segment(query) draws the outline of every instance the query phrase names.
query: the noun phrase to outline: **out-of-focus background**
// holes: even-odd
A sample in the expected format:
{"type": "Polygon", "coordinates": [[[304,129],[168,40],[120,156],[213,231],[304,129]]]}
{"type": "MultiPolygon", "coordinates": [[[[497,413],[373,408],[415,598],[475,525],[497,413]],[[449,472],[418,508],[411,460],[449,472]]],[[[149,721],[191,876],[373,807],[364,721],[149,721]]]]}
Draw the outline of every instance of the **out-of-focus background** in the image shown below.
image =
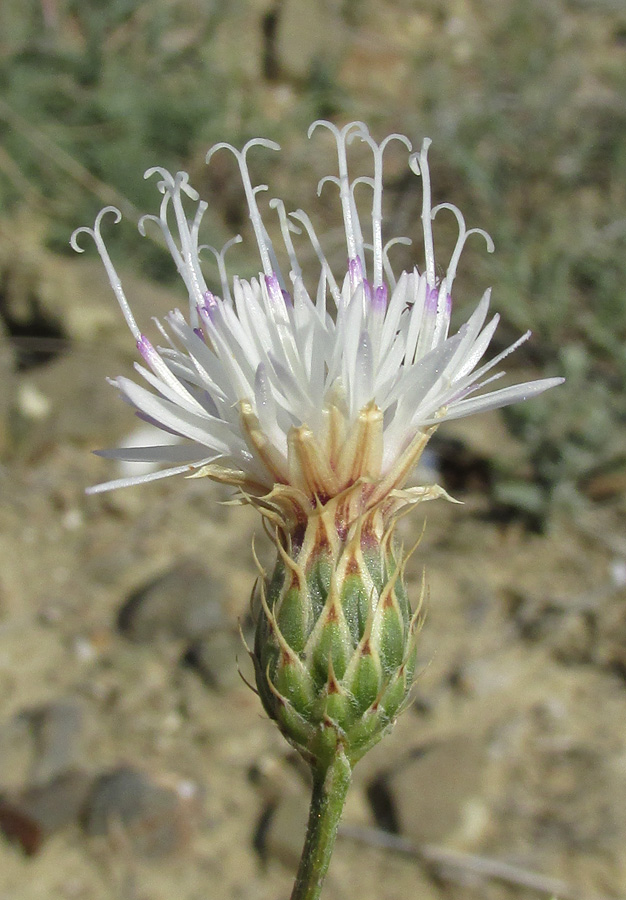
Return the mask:
{"type": "MultiPolygon", "coordinates": [[[[203,159],[211,143],[263,136],[279,141],[282,154],[259,150],[251,159],[256,184],[267,180],[273,195],[310,211],[331,257],[342,265],[341,224],[330,192],[316,199],[317,178],[336,171],[331,141],[320,135],[306,141],[306,126],[317,117],[366,120],[375,138],[400,130],[417,144],[429,135],[435,200],[453,202],[494,237],[495,255],[470,240],[455,285],[457,325],[489,284],[502,321],[494,347],[500,350],[530,326],[535,336],[509,362],[518,379],[563,373],[567,384],[525,405],[443,428],[432,446],[428,472],[465,505],[429,504],[426,534],[408,572],[415,598],[424,564],[430,589],[414,703],[388,739],[359,765],[325,893],[326,898],[616,898],[626,896],[626,401],[626,9],[620,0],[112,0],[3,0],[0,10],[0,825],[0,897],[27,900],[279,899],[288,896],[308,802],[305,777],[236,671],[247,664],[237,631],[256,575],[249,540],[261,528],[253,512],[221,504],[229,495],[203,481],[174,480],[86,499],[84,487],[115,475],[114,467],[88,451],[129,439],[136,422],[104,378],[131,371],[135,350],[92,246],[79,258],[68,249],[69,234],[110,203],[123,210],[124,224],[104,229],[141,327],[187,300],[160,242],[139,236],[134,226],[142,212],[156,212],[159,194],[142,172],[152,164],[185,169],[208,204],[205,241],[220,246],[238,231],[246,238],[230,257],[234,270],[251,275],[257,265],[234,160],[220,153],[207,169],[203,159]]],[[[420,187],[398,149],[390,149],[386,188],[388,230],[415,238],[415,249],[397,248],[399,263],[419,262],[420,187]]],[[[455,236],[442,217],[437,237],[443,262],[455,236]]],[[[402,525],[407,544],[423,528],[420,511],[402,525]]],[[[260,534],[257,551],[268,566],[272,555],[260,534]]]]}

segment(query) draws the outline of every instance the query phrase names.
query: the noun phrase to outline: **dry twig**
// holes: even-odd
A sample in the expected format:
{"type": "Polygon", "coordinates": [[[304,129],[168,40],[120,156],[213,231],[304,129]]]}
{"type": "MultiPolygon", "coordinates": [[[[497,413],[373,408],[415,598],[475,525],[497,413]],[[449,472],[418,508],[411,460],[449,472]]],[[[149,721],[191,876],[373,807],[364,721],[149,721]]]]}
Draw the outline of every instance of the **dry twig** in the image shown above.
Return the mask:
{"type": "Polygon", "coordinates": [[[435,869],[438,876],[451,880],[464,882],[469,877],[499,880],[508,884],[527,888],[563,900],[614,900],[600,895],[586,895],[567,882],[560,879],[553,878],[495,859],[448,849],[429,844],[417,845],[408,839],[379,829],[342,825],[339,831],[340,836],[359,842],[400,853],[421,861],[435,869]]]}

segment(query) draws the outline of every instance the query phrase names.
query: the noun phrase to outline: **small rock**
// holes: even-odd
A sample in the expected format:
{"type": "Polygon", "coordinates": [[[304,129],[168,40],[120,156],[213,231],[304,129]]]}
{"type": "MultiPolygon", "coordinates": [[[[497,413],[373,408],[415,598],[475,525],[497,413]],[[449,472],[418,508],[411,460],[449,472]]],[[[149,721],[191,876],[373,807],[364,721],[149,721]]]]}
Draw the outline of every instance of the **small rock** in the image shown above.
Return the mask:
{"type": "Polygon", "coordinates": [[[22,709],[8,721],[0,725],[0,779],[4,790],[17,790],[25,784],[43,784],[78,765],[81,747],[80,743],[83,721],[83,711],[79,704],[69,699],[64,699],[39,706],[22,709]]]}
{"type": "Polygon", "coordinates": [[[241,684],[241,674],[250,683],[254,684],[254,670],[241,636],[230,631],[217,631],[201,640],[192,642],[188,647],[182,659],[182,664],[196,672],[208,687],[218,690],[227,690],[241,684]]]}
{"type": "Polygon", "coordinates": [[[264,799],[263,809],[259,819],[254,839],[254,846],[262,859],[275,858],[291,869],[297,866],[302,850],[305,835],[311,792],[308,769],[301,766],[301,759],[295,756],[289,759],[272,757],[261,758],[250,774],[264,799]]]}
{"type": "Polygon", "coordinates": [[[257,844],[261,849],[264,856],[277,859],[290,869],[297,867],[302,851],[305,836],[309,805],[308,798],[303,790],[301,795],[293,794],[285,796],[273,807],[268,807],[263,815],[257,837],[257,844]]]}
{"type": "Polygon", "coordinates": [[[193,669],[207,686],[213,689],[226,689],[233,686],[237,674],[235,642],[234,635],[227,633],[218,633],[203,640],[192,643],[185,652],[182,661],[184,665],[193,669]]]}
{"type": "Polygon", "coordinates": [[[1,783],[4,790],[17,790],[28,780],[33,763],[34,754],[32,728],[28,717],[23,712],[15,715],[0,725],[0,763],[1,783]]]}
{"type": "Polygon", "coordinates": [[[481,779],[485,766],[484,747],[480,741],[468,735],[455,735],[412,752],[394,768],[381,773],[370,782],[367,793],[376,819],[380,827],[406,836],[418,844],[424,842],[440,842],[461,831],[475,808],[475,801],[481,791],[481,779]]]}
{"type": "Polygon", "coordinates": [[[91,836],[115,835],[115,828],[121,828],[137,853],[146,857],[160,857],[176,851],[189,839],[197,802],[197,791],[190,789],[189,782],[181,781],[175,787],[170,784],[158,783],[146,774],[129,766],[121,766],[97,779],[86,806],[83,822],[86,833],[91,836]]]}
{"type": "Polygon", "coordinates": [[[35,756],[30,779],[37,784],[46,782],[77,764],[80,750],[80,741],[83,725],[83,710],[79,704],[70,700],[64,700],[36,708],[29,713],[35,738],[35,756]]]}
{"type": "Polygon", "coordinates": [[[182,563],[135,591],[123,605],[118,615],[118,627],[121,632],[137,642],[148,642],[160,636],[171,638],[181,638],[191,641],[201,639],[223,625],[223,614],[220,603],[221,592],[216,580],[205,568],[192,561],[182,563]]]}
{"type": "Polygon", "coordinates": [[[0,828],[7,838],[20,844],[26,855],[33,855],[37,853],[46,837],[62,828],[79,820],[92,783],[92,776],[80,770],[70,770],[52,779],[47,783],[28,788],[13,796],[8,795],[0,798],[0,828]]]}

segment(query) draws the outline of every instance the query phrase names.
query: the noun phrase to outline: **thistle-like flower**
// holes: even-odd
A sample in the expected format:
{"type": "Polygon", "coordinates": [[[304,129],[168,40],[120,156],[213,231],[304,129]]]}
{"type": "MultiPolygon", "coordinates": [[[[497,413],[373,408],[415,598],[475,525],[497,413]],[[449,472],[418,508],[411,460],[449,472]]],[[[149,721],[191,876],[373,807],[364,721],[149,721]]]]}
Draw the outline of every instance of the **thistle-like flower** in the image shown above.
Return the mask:
{"type": "Polygon", "coordinates": [[[489,290],[459,332],[449,337],[451,293],[461,252],[469,235],[480,234],[492,252],[491,238],[479,228],[467,229],[462,213],[448,202],[432,207],[428,160],[429,139],[414,153],[408,138],[393,133],[378,145],[360,121],[339,129],[329,122],[314,122],[308,135],[323,125],[337,142],[338,170],[320,181],[318,191],[329,181],[338,189],[347,249],[347,268],[340,276],[332,271],[309,217],[301,210],[287,214],[282,200],[270,199],[284,243],[285,276],[261,215],[256,197],[268,186],[252,184],[247,155],[253,147],[280,149],[271,140],[250,140],[241,151],[228,144],[217,144],[208,155],[227,148],[238,164],[263,271],[256,280],[228,279],[225,256],[237,235],[221,251],[199,245],[201,222],[207,206],[189,184],[187,174],[150,168],[145,177],[157,176],[162,199],[158,216],[144,216],[139,225],[142,234],[149,220],[160,228],[189,294],[189,316],[175,309],[159,327],[165,346],[156,347],[137,325],[100,233],[104,215],[120,211],[108,206],[98,216],[93,229],[81,228],[71,238],[75,250],[80,232],[92,236],[145,365],[135,365],[146,386],[121,376],[112,382],[143,419],[180,438],[178,444],[102,451],[102,455],[123,460],[169,464],[166,469],[97,485],[96,492],[186,472],[232,485],[262,512],[276,541],[278,559],[273,576],[261,580],[261,610],[254,651],[257,687],[266,710],[314,767],[326,768],[340,751],[352,765],[392,724],[408,695],[415,661],[416,614],[411,612],[403,584],[403,557],[392,539],[397,516],[407,506],[442,493],[435,487],[406,487],[408,478],[434,429],[442,422],[523,400],[562,382],[556,377],[493,390],[497,365],[529,337],[529,333],[487,363],[482,361],[498,323],[497,314],[488,321],[489,290]],[[410,242],[401,236],[383,240],[383,155],[391,140],[406,146],[409,168],[422,179],[422,221],[425,267],[395,276],[389,256],[393,244],[410,242]],[[442,209],[453,213],[458,223],[458,238],[444,277],[437,276],[431,222],[442,209]],[[349,180],[348,147],[358,137],[373,153],[373,174],[349,180]],[[311,244],[321,271],[316,285],[306,285],[293,239],[311,244]],[[368,186],[372,195],[371,220],[364,233],[353,194],[360,183],[368,186]],[[208,289],[199,255],[204,249],[214,255],[221,285],[219,294],[208,289]]]}

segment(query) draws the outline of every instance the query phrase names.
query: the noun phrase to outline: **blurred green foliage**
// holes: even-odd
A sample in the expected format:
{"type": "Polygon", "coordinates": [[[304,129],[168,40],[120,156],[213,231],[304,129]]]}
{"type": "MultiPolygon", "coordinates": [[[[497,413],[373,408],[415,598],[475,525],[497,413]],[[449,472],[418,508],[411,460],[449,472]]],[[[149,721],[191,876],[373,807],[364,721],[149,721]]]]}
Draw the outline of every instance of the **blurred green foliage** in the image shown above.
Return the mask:
{"type": "MultiPolygon", "coordinates": [[[[521,404],[502,411],[510,427],[527,448],[534,491],[529,493],[503,458],[498,461],[502,503],[529,504],[528,513],[541,525],[554,501],[577,504],[586,502],[582,492],[596,473],[615,471],[615,493],[623,493],[626,482],[624,427],[626,423],[626,103],[626,8],[617,4],[523,0],[499,3],[483,0],[474,4],[480,29],[468,36],[451,16],[440,37],[417,54],[420,132],[431,135],[437,148],[432,160],[435,198],[450,199],[464,211],[469,225],[483,225],[494,239],[496,254],[487,257],[480,240],[467,245],[455,302],[462,321],[486,284],[494,285],[494,304],[503,317],[500,340],[503,347],[521,331],[533,329],[533,339],[516,356],[545,375],[565,374],[567,385],[549,393],[538,403],[521,404]]],[[[434,1],[427,6],[445,18],[445,4],[434,1]]],[[[417,221],[417,200],[412,218],[417,221]]]]}
{"type": "MultiPolygon", "coordinates": [[[[11,17],[10,2],[2,9],[4,44],[0,58],[0,92],[6,103],[0,109],[0,136],[6,155],[16,163],[20,178],[0,178],[1,201],[5,211],[21,201],[25,182],[51,215],[50,243],[58,249],[67,249],[67,234],[77,222],[90,222],[105,198],[112,202],[126,199],[127,210],[142,211],[153,201],[154,187],[140,178],[145,169],[156,164],[178,168],[194,151],[223,135],[224,80],[212,70],[210,47],[212,31],[219,12],[219,4],[198,5],[199,18],[180,15],[185,11],[163,1],[148,4],[132,0],[74,0],[61,10],[54,6],[55,22],[44,22],[45,4],[14,4],[11,17]],[[23,27],[30,12],[30,28],[23,27]]],[[[126,251],[131,256],[151,251],[139,238],[126,251]]]]}

